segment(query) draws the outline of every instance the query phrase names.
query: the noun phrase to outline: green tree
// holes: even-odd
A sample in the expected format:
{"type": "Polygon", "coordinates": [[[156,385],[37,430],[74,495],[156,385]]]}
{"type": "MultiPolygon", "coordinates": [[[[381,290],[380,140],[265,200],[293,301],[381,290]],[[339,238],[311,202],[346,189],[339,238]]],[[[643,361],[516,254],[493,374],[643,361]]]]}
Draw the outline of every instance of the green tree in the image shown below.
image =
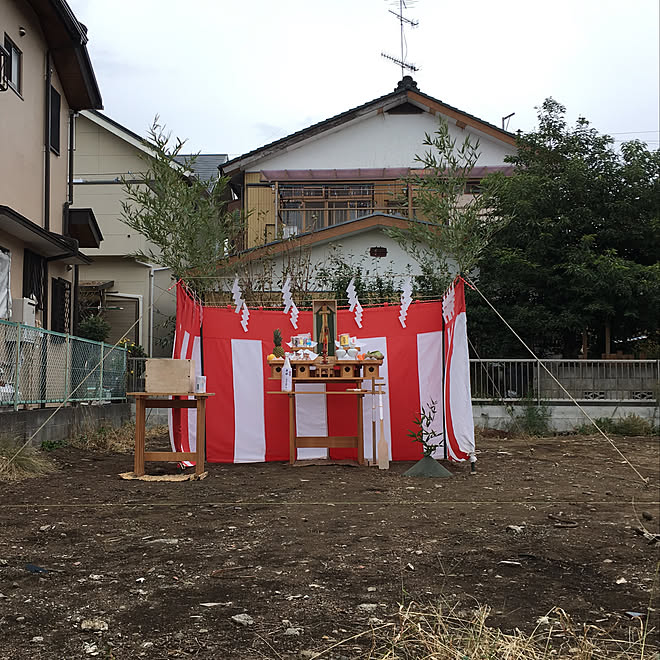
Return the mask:
{"type": "Polygon", "coordinates": [[[492,177],[478,190],[467,194],[469,180],[480,155],[478,140],[472,140],[468,135],[460,145],[451,135],[448,124],[442,118],[434,135],[425,134],[423,145],[428,149],[415,159],[423,168],[408,178],[407,185],[412,187],[416,216],[404,229],[392,229],[387,231],[420,265],[422,275],[416,279],[416,288],[421,293],[438,295],[445,291],[457,273],[471,273],[479,263],[493,236],[510,222],[509,214],[493,214],[493,198],[501,185],[501,177],[492,177]]]}
{"type": "Polygon", "coordinates": [[[170,136],[156,118],[149,132],[148,144],[152,155],[144,157],[147,169],[134,177],[135,181],[124,180],[127,201],[122,204],[122,221],[147,238],[151,246],[145,251],[136,252],[135,256],[171,268],[174,276],[186,279],[187,283],[200,292],[216,289],[222,270],[222,264],[237,251],[244,227],[244,218],[239,211],[230,211],[228,207],[231,197],[227,179],[221,178],[208,185],[190,172],[195,160],[194,155],[183,167],[173,160],[180,154],[184,142],[177,138],[172,145],[170,136]]]}
{"type": "MultiPolygon", "coordinates": [[[[494,202],[493,212],[516,217],[485,249],[479,276],[481,290],[531,346],[543,355],[559,353],[568,358],[578,356],[584,339],[588,339],[592,357],[599,357],[605,349],[605,334],[611,333],[612,342],[651,332],[658,326],[660,290],[660,153],[637,141],[625,143],[617,150],[611,137],[600,134],[582,117],[572,127],[567,124],[564,106],[549,97],[538,110],[538,129],[518,137],[517,154],[506,159],[515,166],[513,176],[499,179],[494,202]]],[[[481,356],[527,356],[523,348],[473,291],[470,295],[471,335],[481,356]]]]}

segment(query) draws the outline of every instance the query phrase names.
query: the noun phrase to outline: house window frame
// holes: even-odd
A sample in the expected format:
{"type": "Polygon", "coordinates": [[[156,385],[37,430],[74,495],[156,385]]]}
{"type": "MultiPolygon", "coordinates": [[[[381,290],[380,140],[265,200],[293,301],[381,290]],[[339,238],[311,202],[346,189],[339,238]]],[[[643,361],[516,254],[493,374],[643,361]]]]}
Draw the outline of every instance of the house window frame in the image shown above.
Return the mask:
{"type": "Polygon", "coordinates": [[[48,291],[46,282],[47,272],[46,266],[47,262],[43,256],[25,247],[23,257],[23,282],[22,293],[24,298],[29,298],[33,295],[37,300],[36,311],[43,311],[47,300],[48,291]]]}
{"type": "Polygon", "coordinates": [[[22,98],[22,83],[23,63],[22,59],[23,53],[13,40],[5,32],[4,37],[4,47],[8,54],[7,61],[5,65],[5,69],[7,77],[7,84],[14,92],[22,98]],[[16,75],[14,80],[14,65],[16,61],[16,75]]]}

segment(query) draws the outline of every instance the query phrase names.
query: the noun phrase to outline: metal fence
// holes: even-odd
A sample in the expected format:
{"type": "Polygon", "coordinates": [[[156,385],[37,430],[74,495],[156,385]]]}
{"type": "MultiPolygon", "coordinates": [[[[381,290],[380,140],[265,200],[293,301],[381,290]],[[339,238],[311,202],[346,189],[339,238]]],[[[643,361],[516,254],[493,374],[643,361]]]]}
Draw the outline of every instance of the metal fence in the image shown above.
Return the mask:
{"type": "Polygon", "coordinates": [[[66,401],[81,402],[123,400],[126,394],[126,379],[127,351],[122,348],[69,335],[0,320],[0,410],[11,405],[15,409],[24,404],[48,404],[66,401]]]}
{"type": "Polygon", "coordinates": [[[537,401],[568,401],[570,397],[551,376],[557,379],[573,398],[582,402],[596,401],[611,402],[642,402],[657,403],[660,389],[660,360],[541,360],[542,364],[549,370],[550,374],[533,359],[471,359],[470,363],[472,394],[473,401],[514,401],[525,399],[537,401]]]}
{"type": "MultiPolygon", "coordinates": [[[[660,361],[652,360],[542,360],[550,372],[576,400],[583,402],[593,401],[614,402],[640,402],[657,403],[660,389],[660,361]]],[[[470,366],[472,399],[476,402],[516,401],[527,399],[539,402],[568,401],[570,397],[534,359],[471,359],[470,366]]],[[[128,391],[144,391],[145,358],[128,358],[127,385],[128,391]]]]}

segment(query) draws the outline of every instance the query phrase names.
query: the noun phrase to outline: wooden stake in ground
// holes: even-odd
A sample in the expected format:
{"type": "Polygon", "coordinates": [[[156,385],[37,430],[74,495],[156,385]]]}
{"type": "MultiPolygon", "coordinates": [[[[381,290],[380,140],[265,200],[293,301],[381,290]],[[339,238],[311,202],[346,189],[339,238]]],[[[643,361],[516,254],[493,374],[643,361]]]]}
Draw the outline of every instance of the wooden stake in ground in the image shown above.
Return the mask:
{"type": "Polygon", "coordinates": [[[379,469],[384,470],[389,469],[389,457],[388,446],[385,438],[385,434],[382,397],[383,393],[382,386],[380,386],[378,391],[379,397],[379,414],[380,422],[379,429],[378,452],[378,463],[379,469]]]}

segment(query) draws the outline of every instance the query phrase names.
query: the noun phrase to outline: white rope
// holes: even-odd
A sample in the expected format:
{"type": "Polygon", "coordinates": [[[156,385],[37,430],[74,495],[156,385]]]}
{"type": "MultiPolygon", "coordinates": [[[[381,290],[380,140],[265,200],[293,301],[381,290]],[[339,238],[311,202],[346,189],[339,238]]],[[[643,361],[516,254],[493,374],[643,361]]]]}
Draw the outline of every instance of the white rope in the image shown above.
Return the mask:
{"type": "Polygon", "coordinates": [[[593,418],[592,418],[563,385],[536,355],[532,350],[514,329],[484,295],[469,277],[463,276],[466,281],[483,299],[532,356],[536,361],[564,392],[569,398],[593,425],[597,430],[611,445],[616,451],[645,484],[649,484],[649,479],[643,476],[619,449],[607,434],[601,429],[593,418]]]}

